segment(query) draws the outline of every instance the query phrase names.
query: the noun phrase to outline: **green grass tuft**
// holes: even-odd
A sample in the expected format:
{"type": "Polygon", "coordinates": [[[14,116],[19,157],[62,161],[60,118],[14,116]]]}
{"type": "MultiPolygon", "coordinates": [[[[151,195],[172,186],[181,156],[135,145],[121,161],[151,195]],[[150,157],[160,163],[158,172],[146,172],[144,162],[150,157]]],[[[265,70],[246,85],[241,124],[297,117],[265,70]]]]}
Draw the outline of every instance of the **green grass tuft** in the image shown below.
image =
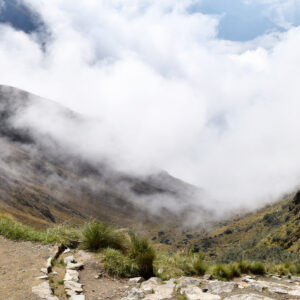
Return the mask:
{"type": "Polygon", "coordinates": [[[114,249],[113,249],[108,248],[103,251],[104,256],[105,256],[103,260],[104,264],[104,268],[110,275],[114,275],[122,277],[127,277],[127,278],[139,276],[139,270],[137,265],[135,261],[132,259],[124,255],[121,251],[114,249]]]}
{"type": "Polygon", "coordinates": [[[125,248],[124,242],[125,238],[123,234],[117,231],[106,223],[101,223],[95,220],[92,220],[86,224],[83,228],[82,233],[83,239],[82,246],[86,249],[92,251],[97,251],[104,248],[111,248],[115,249],[124,250],[125,248]]]}
{"type": "Polygon", "coordinates": [[[253,263],[249,265],[249,269],[252,274],[258,275],[262,275],[266,274],[266,268],[264,264],[260,262],[253,262],[253,263]]]}
{"type": "Polygon", "coordinates": [[[153,262],[155,258],[155,253],[154,249],[150,245],[147,239],[137,237],[137,235],[133,233],[130,233],[130,237],[131,241],[129,252],[129,257],[135,260],[137,265],[139,269],[140,276],[141,276],[146,279],[150,278],[154,275],[153,262]]]}

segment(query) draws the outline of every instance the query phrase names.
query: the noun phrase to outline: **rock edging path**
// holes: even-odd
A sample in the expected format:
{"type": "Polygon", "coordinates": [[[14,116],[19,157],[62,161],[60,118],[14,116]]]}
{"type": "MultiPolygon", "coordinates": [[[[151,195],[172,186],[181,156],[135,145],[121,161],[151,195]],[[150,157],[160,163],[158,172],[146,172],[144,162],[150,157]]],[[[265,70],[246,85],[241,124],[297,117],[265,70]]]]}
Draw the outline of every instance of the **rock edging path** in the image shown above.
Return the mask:
{"type": "MultiPolygon", "coordinates": [[[[73,256],[68,256],[63,259],[66,266],[65,271],[65,275],[63,281],[65,291],[67,296],[72,300],[85,300],[85,296],[83,294],[83,287],[79,280],[79,270],[83,269],[84,265],[80,262],[77,262],[73,256]]],[[[59,298],[54,295],[54,291],[51,287],[49,280],[49,276],[52,272],[54,262],[57,261],[61,254],[71,252],[63,244],[56,249],[54,256],[48,257],[46,264],[46,268],[42,268],[41,271],[44,275],[36,278],[42,280],[47,280],[36,286],[32,287],[32,292],[36,295],[41,299],[48,300],[59,300],[59,298]]]]}

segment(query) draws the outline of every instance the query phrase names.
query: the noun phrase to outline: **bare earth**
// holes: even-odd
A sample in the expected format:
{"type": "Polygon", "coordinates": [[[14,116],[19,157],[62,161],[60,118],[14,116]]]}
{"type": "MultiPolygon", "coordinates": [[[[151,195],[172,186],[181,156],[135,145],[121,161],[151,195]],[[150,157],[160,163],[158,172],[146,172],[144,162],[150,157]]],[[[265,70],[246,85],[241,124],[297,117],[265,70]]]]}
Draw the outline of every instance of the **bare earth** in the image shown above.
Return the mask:
{"type": "Polygon", "coordinates": [[[43,246],[29,242],[16,242],[8,240],[0,236],[0,300],[38,300],[38,298],[31,292],[32,286],[42,283],[35,278],[42,275],[40,269],[45,266],[45,262],[53,250],[48,246],[43,246]]]}

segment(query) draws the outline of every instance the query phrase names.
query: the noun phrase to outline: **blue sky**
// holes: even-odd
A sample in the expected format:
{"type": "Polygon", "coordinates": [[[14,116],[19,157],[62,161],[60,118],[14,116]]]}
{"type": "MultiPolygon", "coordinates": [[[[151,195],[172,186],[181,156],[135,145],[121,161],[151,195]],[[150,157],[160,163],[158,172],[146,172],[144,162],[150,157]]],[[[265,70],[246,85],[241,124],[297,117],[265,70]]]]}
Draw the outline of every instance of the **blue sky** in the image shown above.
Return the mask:
{"type": "MultiPolygon", "coordinates": [[[[273,4],[279,1],[256,1],[234,0],[202,0],[190,7],[192,12],[201,12],[207,14],[213,14],[221,16],[218,31],[219,29],[219,38],[236,41],[247,41],[269,32],[287,30],[279,21],[279,13],[282,12],[285,20],[293,26],[298,26],[300,23],[300,3],[292,1],[289,7],[281,8],[280,4],[275,5],[273,4]]],[[[282,5],[284,6],[289,1],[282,1],[282,5]]]]}
{"type": "MultiPolygon", "coordinates": [[[[233,41],[248,41],[267,33],[277,31],[285,31],[287,27],[300,25],[300,2],[298,5],[297,0],[280,1],[276,0],[224,0],[200,0],[193,3],[188,11],[192,13],[199,12],[209,15],[216,15],[220,17],[218,29],[218,38],[233,41]],[[282,24],[283,19],[285,24],[282,24]]],[[[17,29],[22,29],[26,32],[30,32],[36,28],[36,22],[22,4],[24,2],[12,0],[0,0],[0,4],[2,3],[2,10],[0,10],[0,22],[12,23],[17,29]]]]}

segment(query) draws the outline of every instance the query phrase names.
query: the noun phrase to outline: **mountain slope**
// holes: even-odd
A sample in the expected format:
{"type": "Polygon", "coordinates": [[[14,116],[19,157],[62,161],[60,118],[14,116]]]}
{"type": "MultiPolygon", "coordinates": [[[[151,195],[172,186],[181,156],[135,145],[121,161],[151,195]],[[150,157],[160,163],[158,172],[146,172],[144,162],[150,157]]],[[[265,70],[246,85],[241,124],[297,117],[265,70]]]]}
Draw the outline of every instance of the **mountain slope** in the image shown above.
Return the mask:
{"type": "MultiPolygon", "coordinates": [[[[213,215],[200,205],[191,205],[193,198],[202,195],[200,190],[169,175],[165,172],[161,172],[145,176],[136,176],[117,171],[104,159],[90,160],[75,151],[71,151],[58,139],[51,132],[49,126],[43,132],[43,120],[50,115],[55,122],[62,122],[73,125],[84,124],[84,118],[57,104],[12,87],[0,86],[0,145],[1,149],[0,160],[0,207],[3,213],[11,214],[18,219],[37,226],[43,226],[68,220],[76,223],[90,217],[95,217],[122,226],[153,224],[181,223],[188,214],[196,214],[201,219],[205,220],[213,215]],[[24,116],[33,111],[41,118],[37,126],[35,118],[28,118],[24,120],[24,116]],[[179,212],[172,208],[180,208],[179,212]]],[[[50,127],[56,125],[51,123],[50,127]]]]}
{"type": "Polygon", "coordinates": [[[207,259],[218,260],[222,262],[236,261],[240,259],[246,259],[276,262],[287,261],[294,261],[300,259],[300,190],[299,192],[288,195],[278,202],[251,213],[233,218],[216,224],[207,232],[198,238],[193,238],[189,240],[189,244],[204,252],[207,259]]]}

